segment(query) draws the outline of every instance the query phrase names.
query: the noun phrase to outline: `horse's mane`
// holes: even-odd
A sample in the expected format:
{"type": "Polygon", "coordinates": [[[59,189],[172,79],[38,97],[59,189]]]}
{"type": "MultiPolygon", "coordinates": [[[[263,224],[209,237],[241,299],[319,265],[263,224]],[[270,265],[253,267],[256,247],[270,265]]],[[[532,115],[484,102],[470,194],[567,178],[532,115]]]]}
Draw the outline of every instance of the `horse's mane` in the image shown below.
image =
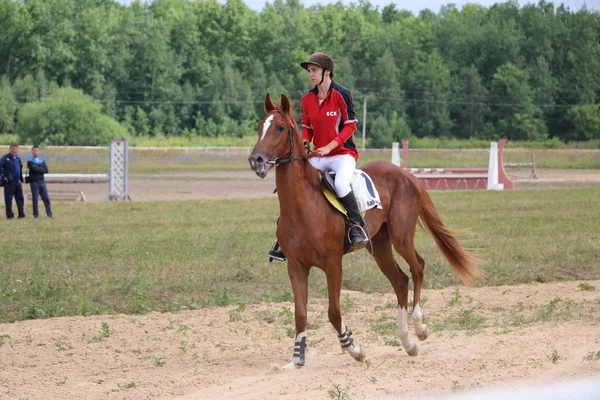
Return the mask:
{"type": "MultiPolygon", "coordinates": [[[[292,124],[294,131],[294,142],[293,140],[294,152],[300,149],[300,156],[306,158],[307,168],[305,169],[306,173],[305,177],[311,186],[318,190],[321,190],[321,175],[318,170],[308,163],[308,160],[316,156],[316,153],[307,154],[302,139],[301,132],[298,128],[296,121],[296,114],[294,110],[297,102],[290,102],[290,110],[289,115],[285,113],[280,104],[274,104],[276,108],[282,116],[287,115],[292,124]]],[[[293,155],[297,157],[299,155],[295,154],[293,155]]]]}

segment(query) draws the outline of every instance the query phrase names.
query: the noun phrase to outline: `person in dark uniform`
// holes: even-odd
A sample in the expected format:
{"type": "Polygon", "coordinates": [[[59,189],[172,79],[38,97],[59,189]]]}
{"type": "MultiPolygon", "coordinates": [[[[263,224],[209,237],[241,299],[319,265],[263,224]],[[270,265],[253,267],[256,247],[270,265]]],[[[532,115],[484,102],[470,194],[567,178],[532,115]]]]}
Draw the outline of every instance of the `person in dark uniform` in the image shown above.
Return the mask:
{"type": "Polygon", "coordinates": [[[29,178],[28,178],[30,185],[32,197],[32,205],[34,218],[39,218],[38,203],[39,196],[41,197],[45,207],[46,213],[48,217],[53,217],[50,200],[45,181],[44,180],[44,174],[48,173],[48,167],[43,157],[40,157],[40,150],[39,146],[35,145],[32,148],[32,157],[29,157],[27,161],[27,166],[29,173],[29,178]]]}
{"type": "Polygon", "coordinates": [[[16,200],[18,211],[18,218],[25,218],[24,207],[24,199],[22,187],[22,183],[24,182],[22,172],[22,162],[18,154],[19,148],[17,144],[11,144],[9,148],[9,153],[4,155],[0,160],[0,179],[4,187],[4,197],[6,216],[9,219],[13,219],[14,215],[12,207],[13,196],[16,200]]]}

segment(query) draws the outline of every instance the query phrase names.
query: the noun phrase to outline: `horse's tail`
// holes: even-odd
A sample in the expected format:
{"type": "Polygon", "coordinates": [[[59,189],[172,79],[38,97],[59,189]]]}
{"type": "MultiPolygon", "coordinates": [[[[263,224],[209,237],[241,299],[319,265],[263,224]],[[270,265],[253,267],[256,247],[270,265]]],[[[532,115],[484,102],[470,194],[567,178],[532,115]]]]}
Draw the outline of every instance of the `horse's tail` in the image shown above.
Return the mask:
{"type": "Polygon", "coordinates": [[[445,227],[431,199],[426,190],[417,182],[419,186],[421,194],[421,206],[419,216],[424,225],[426,230],[432,235],[439,249],[462,281],[469,286],[477,280],[485,279],[485,273],[477,266],[482,262],[479,258],[465,250],[454,236],[459,232],[451,230],[445,227]]]}

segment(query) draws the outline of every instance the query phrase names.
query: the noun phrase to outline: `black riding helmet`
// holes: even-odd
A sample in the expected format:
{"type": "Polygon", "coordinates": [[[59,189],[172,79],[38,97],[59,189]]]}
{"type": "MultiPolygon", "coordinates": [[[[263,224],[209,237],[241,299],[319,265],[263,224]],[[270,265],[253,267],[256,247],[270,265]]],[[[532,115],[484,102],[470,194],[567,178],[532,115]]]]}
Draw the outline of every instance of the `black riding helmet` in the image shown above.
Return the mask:
{"type": "Polygon", "coordinates": [[[322,83],[324,75],[326,69],[330,71],[330,77],[333,78],[334,74],[334,63],[332,58],[327,54],[323,52],[317,52],[312,54],[307,61],[300,63],[301,67],[307,70],[309,65],[315,65],[319,67],[323,68],[323,75],[321,81],[322,83]]]}

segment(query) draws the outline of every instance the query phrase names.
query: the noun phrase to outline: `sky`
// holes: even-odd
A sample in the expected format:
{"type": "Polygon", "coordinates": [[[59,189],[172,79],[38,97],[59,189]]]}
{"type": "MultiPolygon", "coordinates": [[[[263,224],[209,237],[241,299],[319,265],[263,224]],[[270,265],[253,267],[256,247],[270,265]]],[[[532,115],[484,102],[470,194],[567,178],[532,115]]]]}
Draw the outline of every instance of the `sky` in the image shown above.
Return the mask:
{"type": "MultiPolygon", "coordinates": [[[[477,4],[488,7],[500,1],[496,0],[403,0],[370,0],[370,3],[382,9],[387,5],[394,3],[397,9],[409,9],[413,14],[418,15],[421,10],[425,9],[429,9],[435,13],[439,12],[442,5],[453,3],[460,9],[464,5],[468,3],[477,4]]],[[[590,9],[600,11],[600,0],[557,0],[555,1],[549,0],[557,6],[562,3],[569,7],[570,11],[578,11],[585,5],[590,9]]],[[[257,11],[262,10],[267,0],[244,0],[250,9],[257,11]]],[[[308,6],[319,4],[326,4],[335,3],[339,0],[300,0],[301,5],[308,6]]],[[[522,6],[528,3],[538,4],[538,0],[520,0],[519,3],[522,6]]],[[[345,5],[353,2],[358,4],[358,0],[341,0],[345,5]]],[[[129,4],[134,0],[116,0],[122,4],[129,4]]],[[[268,1],[272,4],[272,0],[268,1]]],[[[225,2],[223,0],[218,1],[225,2]]]]}

